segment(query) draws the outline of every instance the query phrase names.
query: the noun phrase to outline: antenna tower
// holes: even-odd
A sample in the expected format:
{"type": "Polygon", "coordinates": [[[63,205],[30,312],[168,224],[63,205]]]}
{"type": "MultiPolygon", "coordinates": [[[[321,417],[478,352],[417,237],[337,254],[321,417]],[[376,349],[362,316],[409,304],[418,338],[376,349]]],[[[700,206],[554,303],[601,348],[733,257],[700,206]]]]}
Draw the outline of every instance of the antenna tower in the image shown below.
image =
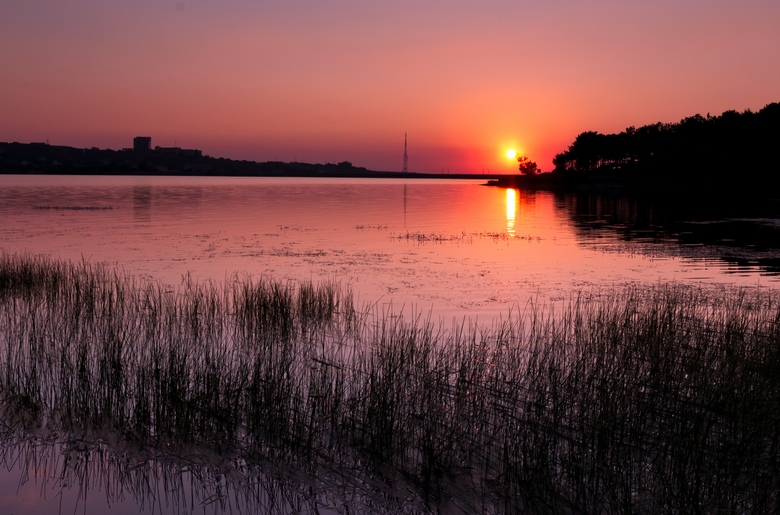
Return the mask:
{"type": "Polygon", "coordinates": [[[404,145],[403,164],[403,172],[406,173],[408,172],[408,165],[407,144],[407,134],[405,131],[404,141],[404,145]]]}

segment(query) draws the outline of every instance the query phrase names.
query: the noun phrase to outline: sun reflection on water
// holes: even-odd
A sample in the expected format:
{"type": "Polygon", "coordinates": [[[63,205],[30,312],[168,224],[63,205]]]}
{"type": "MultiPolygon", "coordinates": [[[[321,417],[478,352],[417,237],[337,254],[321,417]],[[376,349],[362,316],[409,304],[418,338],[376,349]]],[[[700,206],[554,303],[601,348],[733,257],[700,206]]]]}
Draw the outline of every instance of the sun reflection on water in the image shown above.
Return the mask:
{"type": "Polygon", "coordinates": [[[515,236],[516,205],[516,194],[515,190],[510,188],[506,190],[506,207],[507,229],[507,233],[511,236],[515,236]]]}

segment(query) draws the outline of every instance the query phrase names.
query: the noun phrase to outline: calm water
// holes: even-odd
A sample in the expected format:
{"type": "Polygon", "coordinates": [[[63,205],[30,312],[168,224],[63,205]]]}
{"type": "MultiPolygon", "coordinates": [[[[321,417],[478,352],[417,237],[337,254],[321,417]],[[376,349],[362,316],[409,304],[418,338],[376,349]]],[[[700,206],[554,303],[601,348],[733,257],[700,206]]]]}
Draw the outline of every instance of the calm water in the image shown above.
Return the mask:
{"type": "MultiPolygon", "coordinates": [[[[689,283],[778,286],[778,279],[770,265],[780,254],[779,250],[749,241],[736,245],[734,238],[704,242],[692,238],[697,232],[720,231],[727,220],[688,220],[685,227],[671,225],[650,207],[628,201],[524,192],[482,186],[479,181],[445,181],[101,177],[42,177],[0,176],[0,250],[11,253],[26,252],[58,258],[112,263],[136,275],[178,284],[187,273],[199,280],[222,280],[235,273],[295,280],[337,280],[352,287],[363,302],[427,311],[446,317],[476,316],[485,322],[534,297],[546,300],[565,298],[574,290],[666,281],[689,283]]],[[[778,219],[746,219],[734,232],[745,235],[744,226],[768,230],[761,242],[780,235],[778,219]]]]}
{"type": "MultiPolygon", "coordinates": [[[[574,291],[673,281],[716,288],[725,285],[779,288],[780,224],[777,216],[708,216],[621,198],[527,192],[486,187],[475,181],[446,181],[96,177],[46,177],[0,176],[0,252],[45,254],[54,258],[110,263],[140,277],[178,284],[188,274],[200,281],[222,280],[236,273],[290,280],[336,280],[353,288],[361,302],[410,311],[428,311],[445,318],[475,317],[487,323],[534,297],[548,302],[568,298],[574,291]]],[[[10,460],[11,471],[0,476],[0,511],[7,513],[49,513],[53,511],[99,513],[108,507],[100,481],[83,493],[73,487],[62,494],[51,486],[68,453],[61,450],[20,453],[20,461],[36,456],[37,463],[10,460]]],[[[114,512],[136,513],[141,501],[112,499],[114,512]]],[[[156,513],[170,511],[162,495],[148,510],[156,513]]],[[[96,467],[92,473],[113,474],[111,467],[96,467]]]]}

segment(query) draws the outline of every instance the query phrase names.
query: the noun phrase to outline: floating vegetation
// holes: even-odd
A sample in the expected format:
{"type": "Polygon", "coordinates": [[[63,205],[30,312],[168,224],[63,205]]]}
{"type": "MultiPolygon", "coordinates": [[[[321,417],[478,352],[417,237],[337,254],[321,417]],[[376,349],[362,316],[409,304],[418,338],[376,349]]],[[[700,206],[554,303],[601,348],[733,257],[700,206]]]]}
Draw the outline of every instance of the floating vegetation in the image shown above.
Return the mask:
{"type": "Polygon", "coordinates": [[[269,249],[256,251],[258,255],[266,255],[274,257],[312,258],[325,257],[329,255],[328,251],[321,249],[314,249],[296,250],[291,246],[286,246],[284,247],[273,247],[269,249]]]}
{"type": "MultiPolygon", "coordinates": [[[[522,240],[526,240],[529,242],[540,242],[544,240],[541,236],[521,235],[513,235],[506,232],[485,231],[481,232],[466,233],[465,231],[459,234],[443,234],[416,232],[407,232],[403,233],[390,233],[390,239],[400,241],[414,242],[418,244],[437,243],[460,243],[472,244],[476,240],[491,240],[495,242],[501,241],[522,240]]],[[[364,227],[358,226],[359,229],[364,227]]]]}
{"type": "Polygon", "coordinates": [[[410,241],[422,244],[427,243],[432,243],[455,242],[465,241],[466,237],[465,233],[461,235],[448,235],[432,233],[427,234],[420,232],[407,232],[405,233],[391,233],[390,238],[393,239],[410,241]]]}
{"type": "Polygon", "coordinates": [[[724,289],[716,295],[676,285],[579,294],[551,307],[531,302],[504,321],[485,328],[465,320],[448,331],[424,316],[405,317],[355,307],[350,292],[333,281],[321,285],[235,278],[224,283],[196,283],[188,276],[177,289],[98,265],[3,255],[0,259],[0,429],[2,461],[58,471],[62,485],[104,489],[107,496],[132,496],[148,506],[160,491],[188,508],[283,513],[327,509],[339,512],[585,513],[776,512],[780,506],[780,309],[777,296],[767,292],[724,289]]]}

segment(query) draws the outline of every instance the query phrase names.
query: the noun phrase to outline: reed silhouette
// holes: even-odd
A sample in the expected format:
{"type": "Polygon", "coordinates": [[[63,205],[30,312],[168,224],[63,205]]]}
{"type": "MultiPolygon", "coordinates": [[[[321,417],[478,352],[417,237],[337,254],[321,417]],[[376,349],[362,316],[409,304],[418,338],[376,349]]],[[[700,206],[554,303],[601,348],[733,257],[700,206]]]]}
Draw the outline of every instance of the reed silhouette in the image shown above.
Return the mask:
{"type": "Polygon", "coordinates": [[[678,285],[574,293],[567,302],[547,306],[533,301],[487,328],[466,320],[448,329],[422,315],[405,316],[354,305],[351,293],[336,282],[296,284],[237,276],[223,283],[198,283],[186,276],[178,287],[138,280],[119,270],[88,262],[72,263],[19,255],[0,256],[0,394],[3,461],[43,467],[59,462],[57,481],[87,489],[106,485],[106,496],[131,495],[142,503],[193,503],[216,512],[243,509],[283,513],[328,508],[343,512],[585,512],[650,513],[775,512],[780,506],[780,299],[772,291],[724,289],[716,294],[678,285]]]}

